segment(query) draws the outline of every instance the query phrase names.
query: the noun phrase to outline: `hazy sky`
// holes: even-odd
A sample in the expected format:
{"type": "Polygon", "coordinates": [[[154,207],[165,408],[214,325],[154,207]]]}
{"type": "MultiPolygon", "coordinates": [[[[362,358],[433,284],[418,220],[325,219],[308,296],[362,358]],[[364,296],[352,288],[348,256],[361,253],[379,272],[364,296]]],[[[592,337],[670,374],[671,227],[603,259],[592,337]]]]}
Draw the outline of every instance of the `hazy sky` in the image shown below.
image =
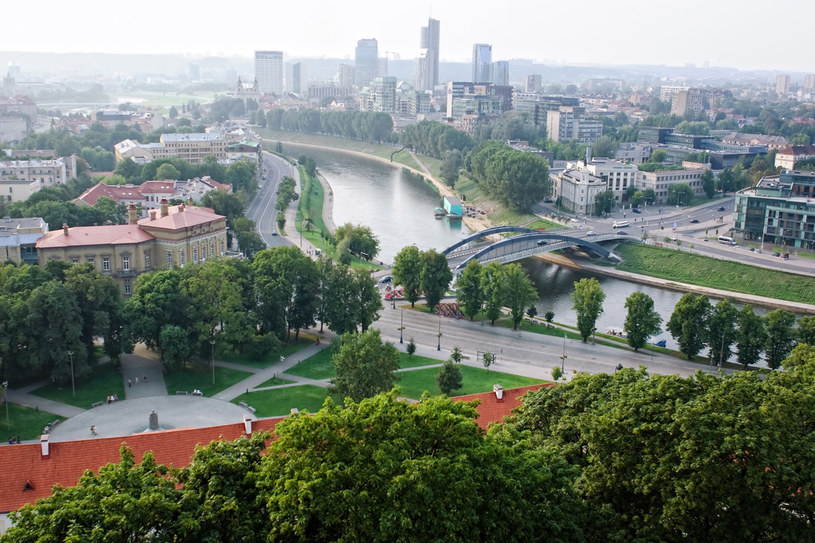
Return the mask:
{"type": "Polygon", "coordinates": [[[94,0],[37,0],[7,2],[2,11],[4,24],[0,37],[0,50],[21,51],[140,53],[188,53],[192,55],[234,55],[250,57],[256,49],[282,50],[289,56],[352,57],[358,38],[377,38],[381,57],[389,51],[407,59],[417,56],[420,28],[430,15],[441,21],[441,59],[449,61],[470,61],[474,42],[493,44],[493,60],[524,58],[546,63],[589,64],[691,64],[786,71],[815,72],[815,62],[808,30],[792,21],[812,21],[815,14],[814,0],[686,0],[678,3],[640,0],[534,0],[527,2],[484,0],[417,0],[410,2],[344,0],[335,2],[312,0],[242,0],[235,2],[188,2],[176,0],[142,0],[136,3],[94,0]]]}

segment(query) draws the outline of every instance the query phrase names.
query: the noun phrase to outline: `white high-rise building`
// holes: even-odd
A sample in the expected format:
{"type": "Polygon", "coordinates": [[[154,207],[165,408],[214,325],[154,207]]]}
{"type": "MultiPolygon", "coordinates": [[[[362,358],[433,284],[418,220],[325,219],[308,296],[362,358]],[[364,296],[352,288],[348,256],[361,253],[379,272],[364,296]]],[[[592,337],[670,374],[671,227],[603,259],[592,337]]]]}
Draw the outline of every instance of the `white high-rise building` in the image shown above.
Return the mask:
{"type": "Polygon", "coordinates": [[[472,83],[487,83],[492,82],[492,46],[488,44],[475,43],[473,47],[472,66],[472,83]]]}
{"type": "Polygon", "coordinates": [[[493,78],[492,80],[493,84],[501,86],[507,86],[509,83],[509,61],[496,61],[493,65],[493,78]]]}
{"type": "Polygon", "coordinates": [[[258,83],[258,91],[264,94],[269,94],[282,95],[284,91],[284,76],[283,53],[280,51],[255,51],[255,76],[258,83]]]}
{"type": "Polygon", "coordinates": [[[415,83],[414,87],[418,90],[433,90],[439,81],[439,57],[440,35],[440,21],[430,18],[427,26],[421,27],[420,45],[421,51],[419,56],[416,60],[415,67],[415,83]]]}

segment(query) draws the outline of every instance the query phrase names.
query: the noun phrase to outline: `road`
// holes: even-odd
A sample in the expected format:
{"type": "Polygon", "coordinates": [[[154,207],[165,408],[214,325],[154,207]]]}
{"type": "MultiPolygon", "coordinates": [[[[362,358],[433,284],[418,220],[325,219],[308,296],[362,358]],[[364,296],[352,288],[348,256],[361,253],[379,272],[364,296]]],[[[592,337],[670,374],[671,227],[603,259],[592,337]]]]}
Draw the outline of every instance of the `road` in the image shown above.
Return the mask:
{"type": "MultiPolygon", "coordinates": [[[[472,364],[476,361],[478,351],[496,353],[495,370],[551,378],[550,371],[557,366],[561,366],[564,343],[563,338],[490,326],[488,322],[484,323],[440,317],[410,310],[408,302],[400,302],[394,310],[388,302],[373,327],[379,329],[382,337],[399,346],[400,326],[405,326],[402,332],[403,346],[412,338],[419,345],[435,348],[440,345],[439,358],[446,359],[455,346],[459,346],[472,364]]],[[[626,367],[646,366],[651,374],[678,374],[686,377],[700,370],[707,370],[706,366],[667,356],[648,352],[634,352],[592,343],[566,339],[565,344],[566,358],[563,365],[566,373],[571,374],[573,370],[590,373],[612,373],[619,363],[626,367]]]]}
{"type": "Polygon", "coordinates": [[[272,247],[289,245],[288,241],[282,236],[278,235],[276,219],[277,213],[275,205],[279,183],[284,176],[295,177],[294,169],[287,161],[271,153],[263,152],[261,156],[259,188],[246,213],[247,217],[255,222],[258,233],[268,247],[272,247]]]}

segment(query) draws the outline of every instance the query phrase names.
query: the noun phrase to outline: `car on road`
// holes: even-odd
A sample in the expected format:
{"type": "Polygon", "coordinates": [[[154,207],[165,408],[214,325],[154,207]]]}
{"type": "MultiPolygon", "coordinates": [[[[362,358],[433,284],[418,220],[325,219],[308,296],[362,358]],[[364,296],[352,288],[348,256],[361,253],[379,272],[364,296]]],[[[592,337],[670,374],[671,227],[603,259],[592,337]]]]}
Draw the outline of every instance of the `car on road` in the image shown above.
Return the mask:
{"type": "Polygon", "coordinates": [[[390,275],[386,275],[381,278],[380,278],[379,282],[380,284],[384,284],[392,282],[392,276],[390,275]]]}
{"type": "Polygon", "coordinates": [[[693,219],[691,220],[690,221],[691,224],[696,224],[700,222],[698,219],[693,219]]]}
{"type": "Polygon", "coordinates": [[[627,235],[627,231],[623,229],[618,229],[616,233],[618,235],[627,235]]]}
{"type": "Polygon", "coordinates": [[[547,198],[543,200],[545,204],[546,203],[553,203],[553,200],[551,198],[547,198]]]}
{"type": "Polygon", "coordinates": [[[593,231],[588,231],[586,234],[587,238],[589,236],[596,236],[597,234],[597,232],[593,231]]]}
{"type": "Polygon", "coordinates": [[[272,234],[272,236],[278,236],[278,232],[277,231],[273,231],[272,234]]]}
{"type": "Polygon", "coordinates": [[[677,238],[675,236],[671,236],[669,237],[670,241],[675,242],[677,241],[677,238]]]}
{"type": "Polygon", "coordinates": [[[726,208],[724,206],[720,206],[722,207],[717,208],[717,211],[722,212],[726,211],[726,208]]]}
{"type": "Polygon", "coordinates": [[[640,209],[636,208],[632,208],[632,212],[638,214],[642,213],[640,209]]]}
{"type": "Polygon", "coordinates": [[[547,241],[545,240],[538,240],[537,243],[538,246],[543,246],[547,244],[547,241]]]}
{"type": "Polygon", "coordinates": [[[780,257],[781,255],[782,254],[778,252],[774,252],[773,251],[772,256],[776,257],[780,257]]]}

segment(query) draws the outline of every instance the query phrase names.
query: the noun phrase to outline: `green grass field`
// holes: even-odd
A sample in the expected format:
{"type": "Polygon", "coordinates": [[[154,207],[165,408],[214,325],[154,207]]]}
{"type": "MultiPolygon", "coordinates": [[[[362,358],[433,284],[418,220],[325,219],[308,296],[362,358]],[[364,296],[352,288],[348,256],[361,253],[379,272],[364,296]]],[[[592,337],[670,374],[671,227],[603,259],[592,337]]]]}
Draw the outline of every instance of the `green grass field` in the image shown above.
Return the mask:
{"type": "MultiPolygon", "coordinates": [[[[499,383],[506,389],[515,388],[545,382],[541,380],[465,366],[460,366],[463,379],[463,388],[451,392],[451,396],[457,396],[491,391],[494,384],[499,383]]],[[[401,380],[396,383],[401,390],[401,395],[415,399],[419,399],[424,391],[428,391],[432,396],[440,394],[436,381],[436,376],[440,370],[438,367],[428,369],[405,372],[400,372],[401,380]]]]}
{"type": "Polygon", "coordinates": [[[615,251],[623,260],[618,269],[630,272],[691,284],[772,298],[814,304],[815,300],[815,278],[756,267],[736,262],[721,260],[669,249],[637,244],[624,243],[618,245],[615,251]]]}
{"type": "MultiPolygon", "coordinates": [[[[335,370],[331,362],[332,353],[329,347],[303,361],[290,369],[285,373],[311,379],[326,379],[333,378],[336,374],[335,370]]],[[[410,356],[406,353],[399,352],[400,358],[399,365],[401,369],[419,367],[434,364],[440,364],[442,361],[435,359],[414,355],[410,356]]]]}
{"type": "Polygon", "coordinates": [[[314,343],[317,335],[301,332],[297,341],[294,340],[294,335],[289,343],[283,343],[280,348],[272,351],[264,357],[259,359],[250,355],[244,354],[233,356],[227,356],[219,357],[218,359],[237,364],[258,368],[265,368],[279,361],[281,356],[287,357],[314,343]]]}
{"type": "Polygon", "coordinates": [[[261,388],[281,385],[290,384],[294,382],[289,380],[274,377],[262,383],[255,388],[261,388]]]}
{"type": "Polygon", "coordinates": [[[327,389],[310,385],[297,386],[263,391],[250,392],[236,398],[231,402],[237,404],[242,401],[255,408],[257,417],[268,417],[289,415],[292,408],[296,408],[301,411],[307,410],[312,413],[320,409],[327,396],[327,389]]]}
{"type": "Polygon", "coordinates": [[[6,424],[5,413],[0,413],[0,428],[4,433],[0,433],[4,442],[11,436],[15,436],[24,441],[27,440],[39,439],[44,427],[55,420],[64,420],[64,418],[51,413],[35,409],[12,403],[8,404],[9,425],[6,424]]]}
{"type": "Polygon", "coordinates": [[[48,399],[64,403],[85,409],[90,409],[93,403],[105,400],[108,395],[116,395],[123,400],[125,396],[125,391],[123,379],[118,367],[111,364],[106,364],[95,368],[89,379],[75,382],[76,396],[72,394],[71,383],[59,385],[52,383],[34,390],[31,394],[48,399]]]}
{"type": "Polygon", "coordinates": [[[230,368],[215,367],[215,381],[213,385],[211,365],[197,365],[190,368],[169,372],[165,376],[165,382],[168,394],[173,395],[178,391],[187,391],[191,393],[196,389],[200,390],[204,396],[209,397],[225,389],[250,376],[250,373],[230,368]]]}

